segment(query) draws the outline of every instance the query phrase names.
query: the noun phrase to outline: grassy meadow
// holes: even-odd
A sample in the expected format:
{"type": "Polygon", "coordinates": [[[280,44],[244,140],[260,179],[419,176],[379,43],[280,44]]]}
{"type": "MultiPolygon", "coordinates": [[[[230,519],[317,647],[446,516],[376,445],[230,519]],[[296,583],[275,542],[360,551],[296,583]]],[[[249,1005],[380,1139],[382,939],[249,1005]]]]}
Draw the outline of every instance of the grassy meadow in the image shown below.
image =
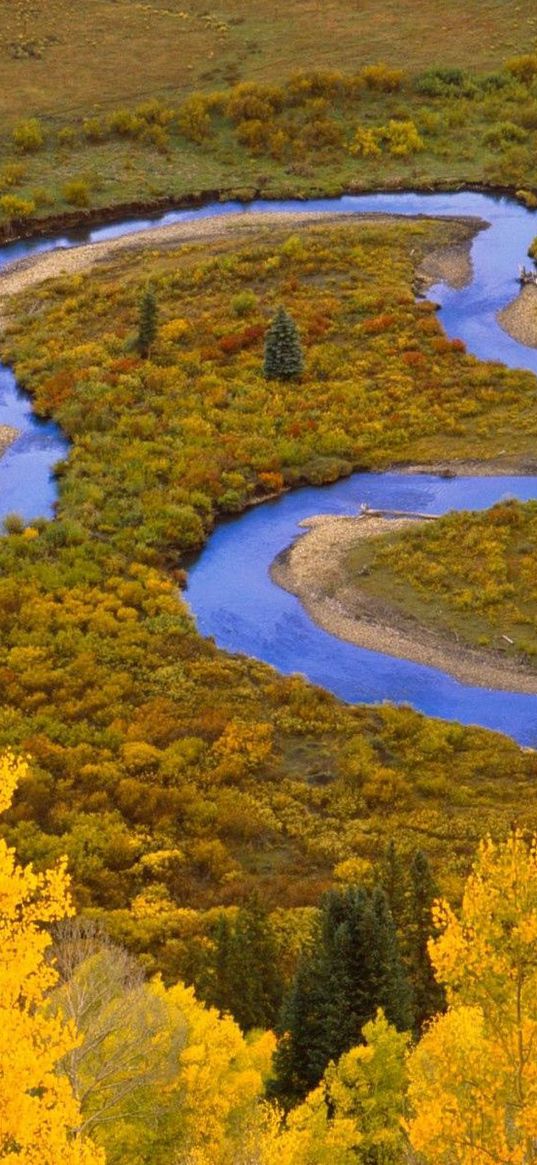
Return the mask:
{"type": "MultiPolygon", "coordinates": [[[[137,95],[124,94],[102,79],[99,102],[89,101],[55,112],[46,105],[46,86],[35,85],[35,101],[29,96],[13,115],[6,109],[0,141],[0,228],[6,237],[33,230],[41,219],[83,216],[88,210],[115,212],[127,204],[156,205],[210,197],[235,198],[337,195],[347,190],[453,187],[471,183],[513,189],[533,207],[537,188],[537,55],[523,54],[498,61],[492,72],[478,54],[468,69],[444,63],[414,72],[407,57],[403,65],[378,63],[378,58],[354,58],[347,69],[310,67],[314,58],[306,49],[294,68],[283,63],[265,79],[254,71],[255,80],[232,77],[194,80],[189,88],[138,83],[137,95]]],[[[15,56],[8,67],[23,70],[45,67],[46,52],[42,60],[15,56]]],[[[162,18],[190,26],[194,18],[169,11],[162,18]]],[[[13,88],[6,89],[6,100],[17,101],[24,89],[14,77],[13,88]]],[[[128,5],[128,14],[137,20],[145,6],[128,5]]],[[[113,63],[113,49],[97,56],[113,63]]],[[[114,80],[123,78],[125,70],[115,68],[114,80]]],[[[176,59],[166,44],[167,64],[176,59]]],[[[52,85],[55,69],[46,70],[52,85]]],[[[194,32],[187,45],[198,43],[194,32]]],[[[73,75],[84,78],[83,67],[73,75]]]]}
{"type": "Polygon", "coordinates": [[[223,0],[214,11],[200,0],[148,0],[79,0],[75,9],[58,0],[0,0],[0,56],[3,81],[0,102],[2,125],[8,127],[25,116],[57,117],[84,116],[153,96],[181,97],[196,89],[223,88],[242,79],[279,84],[299,68],[354,70],[379,60],[415,73],[437,65],[486,70],[496,69],[505,58],[532,50],[537,36],[537,18],[532,0],[510,5],[503,0],[457,0],[448,7],[439,0],[422,0],[419,6],[419,25],[413,0],[363,0],[358,9],[343,0],[326,0],[321,4],[300,0],[287,8],[273,0],[257,5],[247,0],[223,0]]]}

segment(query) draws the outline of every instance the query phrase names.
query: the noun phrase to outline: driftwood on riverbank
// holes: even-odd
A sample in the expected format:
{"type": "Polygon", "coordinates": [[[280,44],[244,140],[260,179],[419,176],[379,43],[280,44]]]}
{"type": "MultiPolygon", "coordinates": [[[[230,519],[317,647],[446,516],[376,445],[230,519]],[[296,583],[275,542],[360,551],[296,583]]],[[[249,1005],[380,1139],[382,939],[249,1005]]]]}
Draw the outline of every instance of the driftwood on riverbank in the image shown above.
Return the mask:
{"type": "Polygon", "coordinates": [[[396,518],[423,520],[435,520],[442,515],[417,512],[403,511],[392,509],[374,509],[369,507],[366,502],[360,505],[360,512],[359,517],[368,518],[385,518],[389,519],[396,518]]]}
{"type": "Polygon", "coordinates": [[[537,285],[537,270],[528,270],[525,266],[519,265],[519,271],[518,280],[523,285],[537,285]]]}

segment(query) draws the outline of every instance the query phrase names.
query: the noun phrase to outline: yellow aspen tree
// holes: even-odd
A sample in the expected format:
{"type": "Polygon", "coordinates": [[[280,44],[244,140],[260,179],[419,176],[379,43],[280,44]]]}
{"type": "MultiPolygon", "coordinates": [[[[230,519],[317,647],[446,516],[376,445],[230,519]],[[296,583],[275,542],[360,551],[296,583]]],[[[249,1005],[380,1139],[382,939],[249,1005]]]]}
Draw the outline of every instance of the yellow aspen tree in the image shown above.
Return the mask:
{"type": "Polygon", "coordinates": [[[410,1080],[409,1099],[413,1115],[407,1127],[412,1145],[426,1161],[440,1165],[530,1165],[537,1161],[537,838],[528,846],[520,833],[514,832],[502,845],[484,840],[465,890],[459,918],[445,902],[437,904],[435,921],[442,934],[430,943],[430,955],[438,980],[445,985],[449,1010],[428,1028],[409,1061],[410,1080]]]}
{"type": "Polygon", "coordinates": [[[306,1100],[289,1114],[285,1123],[279,1110],[268,1105],[260,1106],[258,1113],[253,1115],[253,1125],[247,1129],[242,1142],[233,1155],[233,1165],[356,1165],[360,1159],[357,1150],[363,1139],[353,1119],[332,1119],[329,1112],[325,1090],[322,1083],[307,1096],[306,1100]]]}
{"type": "MultiPolygon", "coordinates": [[[[267,1106],[259,1111],[257,1129],[251,1129],[244,1161],[251,1165],[359,1165],[399,1165],[407,1160],[407,1142],[401,1125],[407,1081],[406,1065],[410,1035],[396,1031],[379,1009],[376,1018],[363,1026],[362,1033],[366,1042],[353,1048],[335,1063],[330,1063],[319,1086],[308,1094],[304,1102],[291,1111],[284,1122],[278,1111],[267,1106]]],[[[242,1157],[236,1156],[232,1165],[242,1165],[242,1157]]]]}
{"type": "Polygon", "coordinates": [[[179,983],[166,992],[168,1007],[177,1011],[186,1027],[185,1045],[178,1058],[177,1071],[170,1090],[170,1099],[180,1110],[180,1143],[177,1147],[177,1159],[186,1165],[223,1165],[232,1159],[232,1146],[240,1143],[263,1092],[263,1082],[268,1074],[276,1041],[272,1033],[266,1032],[246,1039],[232,1017],[205,1006],[197,1000],[193,989],[179,983]]]}
{"type": "MultiPolygon", "coordinates": [[[[46,955],[51,940],[43,926],[72,912],[64,863],[42,874],[17,864],[13,850],[0,839],[0,1158],[4,1165],[104,1165],[104,1155],[91,1143],[78,1136],[80,1113],[67,1078],[58,1072],[59,1063],[75,1044],[78,1038],[74,1027],[47,1013],[41,1005],[57,978],[57,973],[46,955]]],[[[0,760],[0,812],[8,807],[18,780],[25,776],[25,764],[7,753],[0,760]]]]}

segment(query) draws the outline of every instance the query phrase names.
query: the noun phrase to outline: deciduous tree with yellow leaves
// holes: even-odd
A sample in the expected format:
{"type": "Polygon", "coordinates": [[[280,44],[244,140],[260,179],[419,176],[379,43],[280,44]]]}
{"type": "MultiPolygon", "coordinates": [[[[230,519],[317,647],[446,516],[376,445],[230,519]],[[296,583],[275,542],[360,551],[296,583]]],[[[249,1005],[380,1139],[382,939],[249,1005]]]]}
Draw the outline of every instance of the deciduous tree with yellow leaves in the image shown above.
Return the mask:
{"type": "Polygon", "coordinates": [[[436,907],[436,921],[442,933],[429,947],[437,978],[446,986],[448,1013],[437,1018],[425,1033],[410,1060],[410,1102],[414,1115],[408,1127],[411,1144],[427,1161],[440,1165],[530,1165],[537,1161],[537,837],[528,845],[520,832],[513,832],[504,844],[483,841],[466,888],[459,918],[445,902],[436,907]]]}
{"type": "MultiPolygon", "coordinates": [[[[67,1078],[57,1072],[58,1064],[79,1039],[74,1026],[45,1011],[41,1005],[58,975],[46,955],[51,939],[44,926],[72,912],[68,895],[68,881],[63,863],[40,875],[17,864],[13,850],[0,841],[0,1160],[8,1165],[104,1165],[104,1153],[79,1135],[80,1112],[67,1078]]],[[[9,806],[17,782],[26,772],[26,764],[7,753],[0,760],[0,811],[9,806]]]]}

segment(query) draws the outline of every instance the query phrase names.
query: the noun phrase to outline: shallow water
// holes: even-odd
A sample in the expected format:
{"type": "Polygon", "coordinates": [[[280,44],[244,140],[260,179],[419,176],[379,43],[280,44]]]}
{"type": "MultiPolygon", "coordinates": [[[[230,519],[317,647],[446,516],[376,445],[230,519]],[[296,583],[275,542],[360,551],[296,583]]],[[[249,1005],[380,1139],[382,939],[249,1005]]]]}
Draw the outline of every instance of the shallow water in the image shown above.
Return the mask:
{"type": "MultiPolygon", "coordinates": [[[[212,635],[221,647],[263,659],[285,673],[299,672],[349,701],[378,702],[385,700],[408,703],[428,714],[501,730],[525,744],[537,746],[537,696],[493,691],[464,685],[437,670],[369,651],[338,640],[315,626],[295,598],[272,583],[267,572],[274,557],[300,533],[298,521],[316,513],[354,514],[362,501],[377,507],[439,512],[457,508],[484,509],[507,494],[526,500],[537,497],[537,477],[470,477],[447,480],[429,475],[388,474],[357,474],[330,487],[303,489],[218,526],[190,574],[188,598],[202,634],[212,635]]],[[[442,305],[441,321],[449,336],[462,338],[475,355],[537,372],[537,352],[514,341],[497,325],[494,314],[517,294],[517,264],[525,262],[528,245],[537,231],[537,216],[508,198],[467,192],[452,194],[378,194],[326,200],[213,204],[200,208],[118,223],[54,238],[23,241],[0,248],[0,266],[41,251],[95,242],[171,223],[233,213],[250,215],[263,211],[307,213],[311,211],[478,216],[491,224],[472,243],[473,282],[459,291],[439,284],[430,290],[429,297],[442,305]]],[[[27,519],[52,513],[57,490],[49,472],[55,461],[65,456],[68,445],[57,426],[34,418],[28,398],[17,390],[12,374],[0,365],[0,423],[18,425],[23,433],[0,462],[0,517],[16,509],[27,519]]]]}

